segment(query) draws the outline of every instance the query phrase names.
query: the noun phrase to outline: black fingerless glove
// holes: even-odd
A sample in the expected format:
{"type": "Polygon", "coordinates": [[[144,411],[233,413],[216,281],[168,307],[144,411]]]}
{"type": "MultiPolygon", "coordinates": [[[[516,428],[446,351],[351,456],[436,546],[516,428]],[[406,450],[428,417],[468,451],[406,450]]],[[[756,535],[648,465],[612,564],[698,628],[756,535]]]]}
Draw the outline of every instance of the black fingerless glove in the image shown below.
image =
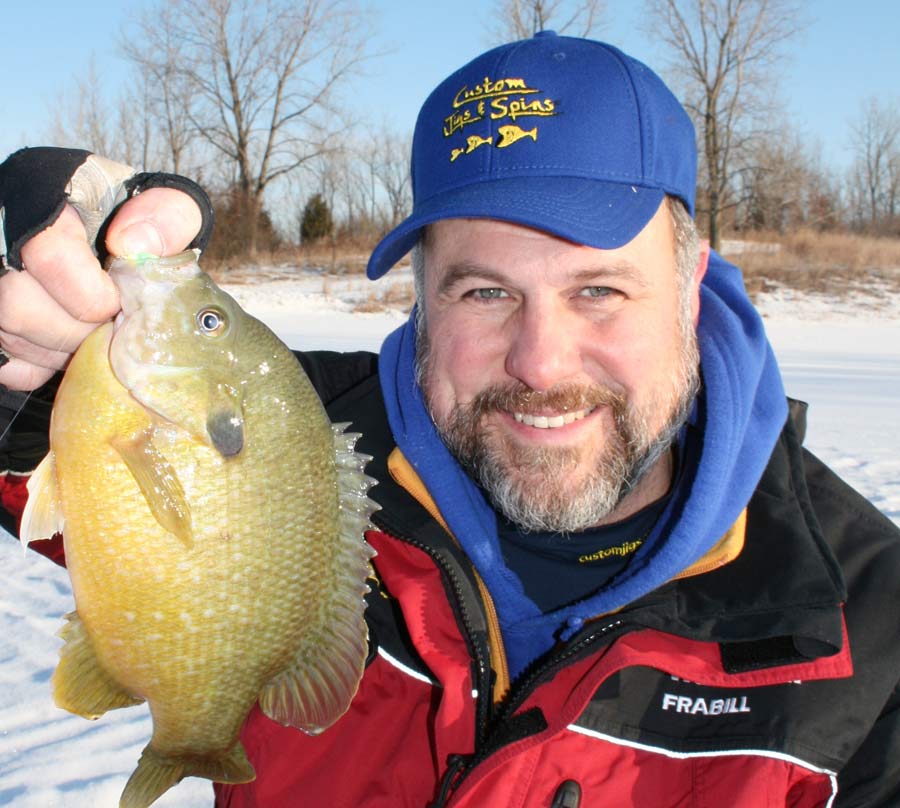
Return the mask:
{"type": "Polygon", "coordinates": [[[120,205],[129,198],[149,188],[166,187],[183,191],[194,199],[202,212],[202,225],[199,233],[190,246],[204,249],[210,238],[214,220],[212,205],[205,191],[195,182],[179,175],[149,172],[135,173],[132,168],[97,156],[83,150],[45,147],[23,149],[12,154],[0,166],[0,276],[11,268],[22,269],[21,248],[24,243],[54,223],[67,202],[74,207],[84,223],[89,241],[101,260],[106,257],[105,242],[106,226],[120,205]]]}

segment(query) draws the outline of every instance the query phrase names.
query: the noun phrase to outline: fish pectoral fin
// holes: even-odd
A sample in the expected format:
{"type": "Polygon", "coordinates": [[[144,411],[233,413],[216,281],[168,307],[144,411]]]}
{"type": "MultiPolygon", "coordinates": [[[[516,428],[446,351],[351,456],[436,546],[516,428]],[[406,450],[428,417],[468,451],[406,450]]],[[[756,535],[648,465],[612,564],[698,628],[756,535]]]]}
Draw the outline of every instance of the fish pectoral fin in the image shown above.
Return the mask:
{"type": "Polygon", "coordinates": [[[89,719],[96,719],[109,710],[140,704],[143,700],[128,693],[104,670],[96,656],[91,640],[77,612],[72,612],[65,616],[66,622],[59,634],[65,643],[60,652],[60,660],[51,679],[54,702],[61,708],[89,719]]]}
{"type": "Polygon", "coordinates": [[[157,752],[148,745],[143,751],[137,767],[130,777],[120,799],[120,808],[146,808],[169,789],[185,777],[196,776],[223,783],[245,783],[255,779],[255,772],[247,757],[243,747],[238,741],[223,757],[187,757],[167,756],[157,752]]]}
{"type": "Polygon", "coordinates": [[[191,513],[182,484],[175,469],[153,443],[153,432],[152,427],[131,438],[115,437],[109,441],[129,470],[143,495],[154,517],[161,526],[173,534],[189,549],[193,546],[193,537],[191,513]]]}
{"type": "Polygon", "coordinates": [[[64,518],[60,501],[56,470],[55,455],[51,450],[33,472],[26,486],[28,495],[20,526],[20,538],[24,548],[33,540],[49,538],[63,530],[64,518]]]}
{"type": "Polygon", "coordinates": [[[210,393],[206,424],[207,432],[213,445],[223,457],[230,457],[237,455],[243,447],[244,439],[243,401],[240,392],[226,383],[214,383],[210,393]]]}

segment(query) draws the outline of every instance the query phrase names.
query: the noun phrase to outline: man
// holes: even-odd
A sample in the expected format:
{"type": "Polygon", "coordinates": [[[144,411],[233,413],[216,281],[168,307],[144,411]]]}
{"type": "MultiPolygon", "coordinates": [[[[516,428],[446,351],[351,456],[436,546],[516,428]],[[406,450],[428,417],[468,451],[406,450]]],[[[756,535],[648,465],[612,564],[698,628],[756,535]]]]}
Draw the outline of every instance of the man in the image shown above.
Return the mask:
{"type": "MultiPolygon", "coordinates": [[[[379,356],[318,353],[301,357],[334,420],[352,420],[379,484],[371,491],[382,507],[369,534],[378,581],[367,608],[372,654],[357,696],[346,715],[323,735],[310,739],[252,712],[241,737],[258,774],[254,784],[216,787],[219,806],[461,806],[889,806],[900,802],[900,626],[896,617],[900,536],[893,525],[801,447],[803,411],[789,413],[774,358],[735,268],[700,250],[692,220],[696,159],[693,128],[679,104],[652,71],[607,45],[545,33],[482,55],[443,82],[425,102],[417,123],[413,148],[414,211],[372,253],[368,275],[376,279],[412,249],[418,304],[408,323],[387,338],[379,356]]],[[[20,256],[26,270],[0,278],[0,343],[9,356],[0,382],[21,388],[50,377],[93,324],[115,314],[117,301],[87,251],[79,218],[58,194],[52,215],[6,231],[8,256],[20,256]]],[[[176,252],[196,235],[197,213],[185,196],[157,187],[126,202],[107,228],[106,245],[112,252],[176,252]]],[[[9,434],[10,466],[26,472],[41,413],[25,408],[32,424],[9,434]]],[[[26,176],[51,176],[22,164],[6,174],[0,201],[13,211],[26,176]]],[[[122,181],[100,182],[114,200],[122,181]]]]}

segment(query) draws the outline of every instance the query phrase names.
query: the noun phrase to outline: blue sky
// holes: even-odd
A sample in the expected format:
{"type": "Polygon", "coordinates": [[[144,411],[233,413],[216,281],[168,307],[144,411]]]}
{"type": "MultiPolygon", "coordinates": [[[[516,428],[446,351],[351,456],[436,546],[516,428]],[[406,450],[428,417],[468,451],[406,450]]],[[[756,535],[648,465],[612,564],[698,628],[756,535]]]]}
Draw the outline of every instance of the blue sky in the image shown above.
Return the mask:
{"type": "MultiPolygon", "coordinates": [[[[825,161],[840,170],[850,163],[848,124],[865,98],[873,95],[885,101],[900,101],[900,49],[896,44],[900,7],[895,0],[809,0],[808,11],[812,24],[796,38],[773,90],[787,102],[791,123],[804,135],[820,143],[825,161]]],[[[122,45],[120,29],[142,4],[125,0],[99,0],[85,5],[65,0],[0,0],[4,85],[0,98],[0,157],[23,145],[38,145],[45,140],[52,107],[73,84],[73,77],[86,76],[91,56],[110,87],[126,69],[119,53],[122,45]]],[[[375,0],[369,3],[375,12],[379,31],[373,46],[390,53],[371,64],[347,95],[362,121],[387,122],[399,133],[411,132],[419,105],[436,83],[489,45],[485,30],[490,4],[473,0],[428,3],[423,0],[375,0]]],[[[599,36],[661,71],[664,66],[662,53],[639,29],[641,6],[640,0],[607,0],[605,22],[599,36]]]]}

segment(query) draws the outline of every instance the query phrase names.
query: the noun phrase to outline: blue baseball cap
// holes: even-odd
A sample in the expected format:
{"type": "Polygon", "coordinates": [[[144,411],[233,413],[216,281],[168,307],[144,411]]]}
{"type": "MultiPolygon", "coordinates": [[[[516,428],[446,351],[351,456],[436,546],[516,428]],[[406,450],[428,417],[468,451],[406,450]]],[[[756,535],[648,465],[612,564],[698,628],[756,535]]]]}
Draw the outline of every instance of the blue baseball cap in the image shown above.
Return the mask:
{"type": "Polygon", "coordinates": [[[607,249],[623,246],[637,235],[655,213],[666,193],[682,199],[693,216],[697,157],[694,128],[685,110],[659,77],[645,65],[609,45],[591,40],[559,36],[549,30],[526,40],[500,46],[474,59],[439,85],[426,100],[416,122],[412,151],[413,213],[381,239],[369,259],[367,273],[372,280],[382,276],[415,245],[424,226],[444,218],[493,218],[539,229],[580,244],[607,249]]]}

